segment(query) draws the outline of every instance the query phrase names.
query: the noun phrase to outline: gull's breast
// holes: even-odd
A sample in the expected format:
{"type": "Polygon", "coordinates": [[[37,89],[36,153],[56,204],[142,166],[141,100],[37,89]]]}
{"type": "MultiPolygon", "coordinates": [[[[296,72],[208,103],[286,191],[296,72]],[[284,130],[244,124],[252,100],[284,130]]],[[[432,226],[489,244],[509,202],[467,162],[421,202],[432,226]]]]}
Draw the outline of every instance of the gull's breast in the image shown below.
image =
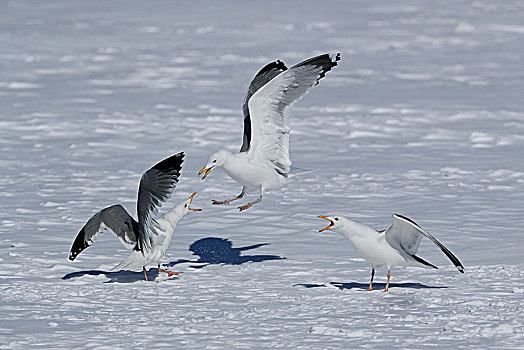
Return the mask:
{"type": "Polygon", "coordinates": [[[286,181],[285,177],[277,173],[275,169],[262,163],[256,163],[246,158],[237,157],[223,166],[224,171],[233,179],[244,186],[249,190],[260,189],[258,188],[263,187],[267,190],[276,190],[285,186],[286,181]]]}

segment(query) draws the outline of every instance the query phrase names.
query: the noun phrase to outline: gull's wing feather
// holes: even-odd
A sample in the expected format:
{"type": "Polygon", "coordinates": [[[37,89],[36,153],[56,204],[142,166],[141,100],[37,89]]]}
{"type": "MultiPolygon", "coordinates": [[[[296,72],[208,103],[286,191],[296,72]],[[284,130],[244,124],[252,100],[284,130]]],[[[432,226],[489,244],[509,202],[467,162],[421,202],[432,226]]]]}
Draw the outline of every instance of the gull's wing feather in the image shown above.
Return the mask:
{"type": "Polygon", "coordinates": [[[251,121],[251,143],[248,152],[254,159],[272,164],[279,173],[286,174],[290,171],[291,163],[289,155],[290,107],[324,76],[333,67],[337,65],[340,55],[325,54],[304,61],[279,74],[256,91],[247,102],[251,121]]]}
{"type": "Polygon", "coordinates": [[[114,233],[120,240],[125,247],[132,248],[136,245],[137,238],[138,224],[121,205],[114,205],[101,210],[91,217],[78,234],[73,243],[69,256],[69,260],[72,261],[84,250],[88,247],[104,233],[108,229],[114,233]]]}
{"type": "Polygon", "coordinates": [[[266,65],[259,71],[251,82],[244,100],[243,105],[244,124],[243,143],[240,152],[245,152],[249,149],[251,138],[251,121],[249,111],[248,103],[252,95],[271,80],[279,74],[288,69],[283,62],[279,60],[277,60],[266,65]]]}
{"type": "Polygon", "coordinates": [[[423,236],[419,230],[419,226],[409,219],[405,218],[402,216],[395,214],[393,216],[393,225],[385,231],[385,237],[387,242],[397,250],[401,250],[410,255],[416,254],[423,236]]]}
{"type": "Polygon", "coordinates": [[[385,236],[386,240],[391,246],[400,251],[404,251],[413,256],[417,251],[423,236],[428,238],[442,250],[445,254],[457,268],[460,272],[464,273],[464,268],[456,256],[455,256],[443,245],[434,237],[410,219],[398,214],[393,214],[393,223],[391,227],[385,231],[385,236]]]}
{"type": "Polygon", "coordinates": [[[140,183],[138,194],[137,208],[138,218],[138,232],[136,250],[142,252],[147,251],[151,248],[152,242],[152,234],[154,231],[152,224],[152,216],[158,214],[158,208],[169,198],[175,187],[178,181],[183,161],[184,153],[181,152],[158,163],[143,174],[140,183]]]}

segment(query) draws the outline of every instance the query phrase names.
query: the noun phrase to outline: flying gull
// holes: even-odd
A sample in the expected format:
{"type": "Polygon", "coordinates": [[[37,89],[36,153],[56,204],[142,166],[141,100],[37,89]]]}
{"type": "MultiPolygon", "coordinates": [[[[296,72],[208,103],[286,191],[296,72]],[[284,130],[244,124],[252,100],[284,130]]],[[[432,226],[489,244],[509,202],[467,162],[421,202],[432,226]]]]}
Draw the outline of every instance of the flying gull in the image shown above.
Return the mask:
{"type": "Polygon", "coordinates": [[[181,152],[160,162],[144,173],[141,178],[138,193],[137,209],[138,221],[133,218],[121,205],[117,204],[101,210],[91,217],[78,234],[73,243],[68,259],[72,261],[104,233],[108,229],[116,235],[126,248],[134,249],[127,259],[112,269],[116,271],[124,269],[132,270],[142,268],[146,281],[148,280],[145,265],[158,263],[158,271],[166,273],[170,276],[180,274],[179,272],[174,272],[161,269],[159,262],[169,247],[174,230],[178,222],[190,211],[201,211],[189,207],[196,193],[192,194],[188,199],[180,203],[163,215],[156,219],[151,218],[158,213],[158,209],[171,195],[178,181],[185,153],[181,152]]]}
{"type": "Polygon", "coordinates": [[[234,180],[243,185],[242,191],[237,197],[222,201],[213,200],[212,204],[228,204],[243,197],[248,192],[259,191],[260,195],[256,200],[238,207],[240,211],[244,210],[261,201],[265,191],[278,190],[287,185],[289,177],[293,175],[289,151],[290,109],[292,105],[315,85],[335,66],[340,59],[340,53],[335,54],[325,54],[311,58],[288,69],[283,62],[279,60],[269,63],[259,71],[251,83],[243,103],[244,125],[243,143],[239,153],[234,154],[224,149],[218,151],[210,156],[206,165],[200,170],[199,175],[203,174],[203,181],[214,167],[220,167],[234,180]]]}
{"type": "Polygon", "coordinates": [[[388,268],[387,282],[385,290],[387,293],[391,275],[390,269],[394,266],[410,266],[426,268],[433,268],[437,269],[437,267],[415,255],[423,237],[427,237],[441,249],[461,273],[464,273],[464,267],[460,262],[449,250],[430,234],[408,218],[394,213],[392,226],[385,230],[378,232],[369,226],[358,223],[341,216],[319,216],[317,217],[331,221],[329,225],[318,232],[320,232],[330,229],[342,233],[351,243],[362,258],[372,264],[371,279],[368,291],[372,291],[372,285],[375,272],[375,267],[384,265],[388,268]]]}

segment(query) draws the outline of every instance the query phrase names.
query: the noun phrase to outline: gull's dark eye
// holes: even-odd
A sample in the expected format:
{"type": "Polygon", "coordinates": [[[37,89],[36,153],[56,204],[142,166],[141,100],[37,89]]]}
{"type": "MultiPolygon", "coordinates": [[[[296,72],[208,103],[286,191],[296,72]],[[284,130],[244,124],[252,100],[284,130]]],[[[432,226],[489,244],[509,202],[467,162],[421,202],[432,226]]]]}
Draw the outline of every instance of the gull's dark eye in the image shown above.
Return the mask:
{"type": "Polygon", "coordinates": [[[339,219],[335,217],[335,219],[334,217],[335,221],[338,221],[339,219]]]}
{"type": "Polygon", "coordinates": [[[187,204],[185,204],[184,207],[187,208],[187,204]]]}
{"type": "Polygon", "coordinates": [[[217,160],[213,160],[213,163],[216,163],[217,160]]]}

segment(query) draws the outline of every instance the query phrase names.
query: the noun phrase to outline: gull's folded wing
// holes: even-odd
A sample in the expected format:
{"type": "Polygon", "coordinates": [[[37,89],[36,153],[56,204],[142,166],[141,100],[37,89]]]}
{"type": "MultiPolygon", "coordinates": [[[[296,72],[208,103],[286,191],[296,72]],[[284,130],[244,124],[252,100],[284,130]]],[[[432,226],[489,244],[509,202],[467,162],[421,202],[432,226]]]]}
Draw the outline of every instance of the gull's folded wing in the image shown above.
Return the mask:
{"type": "Polygon", "coordinates": [[[393,216],[393,225],[385,231],[385,240],[393,247],[401,252],[403,251],[412,256],[417,252],[421,240],[423,236],[428,238],[442,250],[445,254],[457,268],[460,272],[464,273],[464,268],[456,256],[455,256],[443,245],[434,237],[410,219],[401,215],[395,214],[393,216]]]}

